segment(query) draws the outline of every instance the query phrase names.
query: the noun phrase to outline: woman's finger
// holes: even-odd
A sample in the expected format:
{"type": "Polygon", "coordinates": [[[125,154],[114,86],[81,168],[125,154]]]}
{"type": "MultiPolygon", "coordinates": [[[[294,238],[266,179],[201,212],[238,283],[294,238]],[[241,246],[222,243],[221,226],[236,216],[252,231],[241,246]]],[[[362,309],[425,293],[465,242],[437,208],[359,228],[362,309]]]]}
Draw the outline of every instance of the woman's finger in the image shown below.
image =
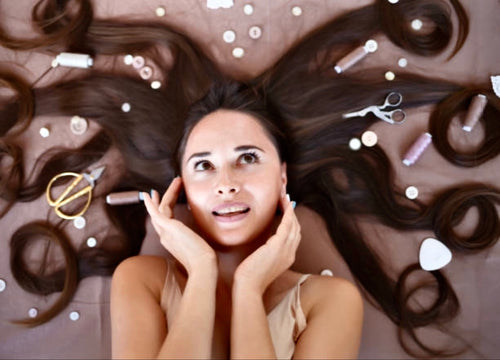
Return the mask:
{"type": "Polygon", "coordinates": [[[168,215],[166,216],[173,216],[173,209],[175,205],[182,186],[182,179],[179,177],[175,177],[167,189],[161,200],[161,202],[159,205],[159,211],[168,215]]]}

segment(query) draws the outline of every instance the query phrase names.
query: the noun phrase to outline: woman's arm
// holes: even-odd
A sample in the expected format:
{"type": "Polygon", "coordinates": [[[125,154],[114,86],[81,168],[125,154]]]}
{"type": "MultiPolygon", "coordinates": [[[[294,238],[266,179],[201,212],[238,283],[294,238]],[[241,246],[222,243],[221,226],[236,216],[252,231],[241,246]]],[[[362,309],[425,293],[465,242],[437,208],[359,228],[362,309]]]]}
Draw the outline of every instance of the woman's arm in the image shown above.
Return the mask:
{"type": "Polygon", "coordinates": [[[344,279],[332,277],[317,277],[303,283],[301,296],[302,306],[306,314],[307,326],[298,339],[294,354],[294,359],[331,359],[335,358],[348,359],[357,358],[361,339],[363,316],[363,300],[356,286],[344,279]]]}
{"type": "Polygon", "coordinates": [[[113,274],[111,297],[112,351],[113,358],[209,358],[211,353],[215,308],[215,298],[216,276],[212,272],[217,268],[207,264],[202,271],[195,270],[188,279],[173,324],[168,324],[168,335],[167,331],[166,316],[161,307],[161,295],[167,270],[165,260],[161,258],[148,256],[140,256],[124,260],[113,274]]]}

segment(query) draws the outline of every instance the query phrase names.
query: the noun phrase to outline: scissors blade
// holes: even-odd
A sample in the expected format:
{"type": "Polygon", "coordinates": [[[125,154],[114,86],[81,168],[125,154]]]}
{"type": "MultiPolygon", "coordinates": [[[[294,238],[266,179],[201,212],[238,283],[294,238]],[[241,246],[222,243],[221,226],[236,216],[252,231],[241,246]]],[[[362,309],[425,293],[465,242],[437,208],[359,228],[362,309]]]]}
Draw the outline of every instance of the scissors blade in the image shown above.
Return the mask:
{"type": "Polygon", "coordinates": [[[105,166],[102,166],[91,171],[90,174],[84,173],[83,175],[85,179],[89,182],[92,187],[96,186],[95,185],[95,181],[101,176],[105,169],[105,166]]]}

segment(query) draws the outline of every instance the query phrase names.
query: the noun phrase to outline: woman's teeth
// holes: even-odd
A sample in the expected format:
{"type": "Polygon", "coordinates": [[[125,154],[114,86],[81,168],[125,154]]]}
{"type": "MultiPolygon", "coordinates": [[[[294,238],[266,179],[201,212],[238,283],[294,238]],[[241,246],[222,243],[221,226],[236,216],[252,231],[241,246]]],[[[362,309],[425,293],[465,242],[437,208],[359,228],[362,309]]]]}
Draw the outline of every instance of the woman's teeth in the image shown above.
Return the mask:
{"type": "Polygon", "coordinates": [[[227,207],[229,208],[222,209],[218,211],[214,211],[213,214],[215,215],[222,216],[233,215],[237,213],[244,213],[249,211],[249,208],[245,207],[227,207]]]}

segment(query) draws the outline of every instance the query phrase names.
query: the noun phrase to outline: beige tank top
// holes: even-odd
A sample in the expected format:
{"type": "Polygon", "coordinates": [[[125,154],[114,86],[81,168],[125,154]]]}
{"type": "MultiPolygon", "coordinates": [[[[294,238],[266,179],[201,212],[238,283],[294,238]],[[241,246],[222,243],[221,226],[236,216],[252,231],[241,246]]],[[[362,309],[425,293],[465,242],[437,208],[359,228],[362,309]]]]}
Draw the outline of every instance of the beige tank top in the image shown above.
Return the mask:
{"type": "MultiPolygon", "coordinates": [[[[271,311],[267,317],[271,335],[277,358],[282,359],[291,359],[294,353],[295,347],[295,343],[306,326],[306,319],[301,306],[300,297],[300,285],[307,279],[310,274],[303,274],[297,283],[271,311]]],[[[167,324],[171,324],[177,311],[182,295],[179,285],[175,278],[174,272],[170,270],[169,265],[161,299],[161,307],[166,314],[167,324]]]]}

